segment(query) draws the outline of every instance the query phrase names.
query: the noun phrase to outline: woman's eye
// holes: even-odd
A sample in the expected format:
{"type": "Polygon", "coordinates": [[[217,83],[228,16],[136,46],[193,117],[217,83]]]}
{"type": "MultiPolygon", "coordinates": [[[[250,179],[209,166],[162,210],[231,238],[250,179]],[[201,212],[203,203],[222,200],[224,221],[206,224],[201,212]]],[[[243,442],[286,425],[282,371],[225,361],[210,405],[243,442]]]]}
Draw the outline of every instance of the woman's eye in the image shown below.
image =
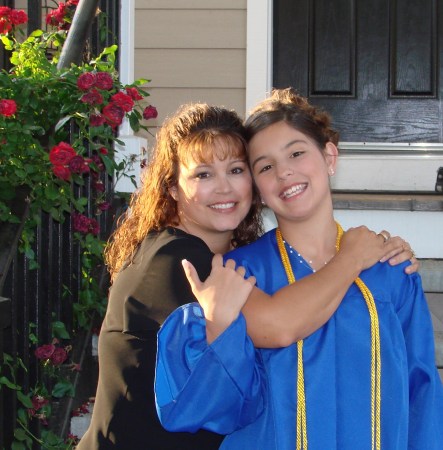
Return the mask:
{"type": "Polygon", "coordinates": [[[195,178],[200,179],[205,179],[210,177],[210,174],[207,172],[202,172],[197,174],[196,173],[195,178]]]}
{"type": "Polygon", "coordinates": [[[244,173],[245,169],[241,167],[235,167],[237,168],[233,168],[231,171],[232,174],[240,174],[244,173]]]}
{"type": "Polygon", "coordinates": [[[301,151],[296,151],[291,153],[291,158],[295,158],[303,154],[303,152],[301,151]]]}

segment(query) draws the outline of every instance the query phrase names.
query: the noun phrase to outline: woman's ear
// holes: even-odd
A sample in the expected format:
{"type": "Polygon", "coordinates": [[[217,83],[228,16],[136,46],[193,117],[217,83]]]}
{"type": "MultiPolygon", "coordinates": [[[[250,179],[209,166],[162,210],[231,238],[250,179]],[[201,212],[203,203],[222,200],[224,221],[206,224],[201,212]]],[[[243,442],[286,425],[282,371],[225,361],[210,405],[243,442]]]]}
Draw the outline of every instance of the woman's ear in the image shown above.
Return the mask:
{"type": "Polygon", "coordinates": [[[173,186],[169,188],[168,189],[169,193],[174,200],[177,201],[178,201],[178,193],[177,186],[173,186]]]}
{"type": "Polygon", "coordinates": [[[338,149],[336,145],[331,142],[327,142],[326,146],[325,147],[325,158],[327,165],[328,169],[328,173],[331,177],[335,174],[337,162],[338,154],[338,149]]]}

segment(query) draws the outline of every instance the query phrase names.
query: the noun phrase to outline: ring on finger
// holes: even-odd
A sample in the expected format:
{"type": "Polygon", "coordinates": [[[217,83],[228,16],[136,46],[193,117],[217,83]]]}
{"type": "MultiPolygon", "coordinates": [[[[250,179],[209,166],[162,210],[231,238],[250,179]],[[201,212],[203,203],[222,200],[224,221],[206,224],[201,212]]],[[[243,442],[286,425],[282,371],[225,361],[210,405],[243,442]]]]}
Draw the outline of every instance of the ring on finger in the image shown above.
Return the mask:
{"type": "Polygon", "coordinates": [[[388,241],[390,237],[387,233],[387,232],[382,231],[377,234],[381,236],[384,238],[384,242],[387,242],[388,241]]]}

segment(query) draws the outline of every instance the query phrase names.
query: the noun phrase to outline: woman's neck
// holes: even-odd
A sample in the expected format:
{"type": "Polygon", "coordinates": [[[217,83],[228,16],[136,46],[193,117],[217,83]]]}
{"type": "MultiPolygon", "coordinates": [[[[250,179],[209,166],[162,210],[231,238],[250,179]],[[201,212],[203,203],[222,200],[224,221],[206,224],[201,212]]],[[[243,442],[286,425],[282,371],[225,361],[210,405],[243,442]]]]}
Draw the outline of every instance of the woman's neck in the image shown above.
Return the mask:
{"type": "Polygon", "coordinates": [[[200,229],[196,230],[190,229],[183,224],[180,224],[175,227],[187,233],[198,237],[204,241],[211,251],[212,253],[216,253],[223,254],[227,252],[233,248],[231,243],[233,236],[233,231],[208,231],[200,229]]]}

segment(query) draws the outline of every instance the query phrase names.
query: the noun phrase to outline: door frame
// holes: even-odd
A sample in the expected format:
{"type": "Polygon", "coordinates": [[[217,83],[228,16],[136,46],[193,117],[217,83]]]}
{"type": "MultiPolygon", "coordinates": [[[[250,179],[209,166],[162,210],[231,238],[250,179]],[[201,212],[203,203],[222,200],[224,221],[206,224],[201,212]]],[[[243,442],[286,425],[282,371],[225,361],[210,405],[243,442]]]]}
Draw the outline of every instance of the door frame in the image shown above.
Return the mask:
{"type": "MultiPolygon", "coordinates": [[[[333,180],[333,188],[340,190],[367,190],[371,184],[371,173],[378,173],[381,180],[386,180],[385,184],[377,184],[378,190],[397,191],[433,191],[435,184],[438,168],[443,166],[443,144],[404,144],[400,150],[396,144],[383,143],[383,152],[377,152],[381,144],[361,142],[357,143],[341,142],[341,164],[346,169],[339,172],[333,180]],[[367,177],[354,175],[364,160],[367,177]],[[400,163],[405,171],[397,170],[400,163]],[[411,186],[411,175],[414,181],[411,186]]],[[[272,87],[273,17],[273,0],[247,0],[247,41],[246,64],[246,113],[269,93],[272,87]]]]}

